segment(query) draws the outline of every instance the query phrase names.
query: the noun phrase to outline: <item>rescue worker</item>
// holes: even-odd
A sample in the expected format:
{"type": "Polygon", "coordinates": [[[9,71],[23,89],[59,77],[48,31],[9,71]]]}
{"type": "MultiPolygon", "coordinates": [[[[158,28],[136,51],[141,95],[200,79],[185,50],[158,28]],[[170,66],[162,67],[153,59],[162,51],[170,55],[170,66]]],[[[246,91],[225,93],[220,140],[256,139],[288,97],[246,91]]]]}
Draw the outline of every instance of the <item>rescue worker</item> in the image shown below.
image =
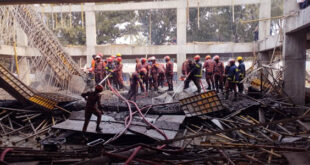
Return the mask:
{"type": "Polygon", "coordinates": [[[173,91],[173,80],[172,82],[173,78],[173,64],[170,60],[170,58],[171,57],[167,56],[163,59],[165,59],[166,63],[165,75],[167,80],[168,86],[168,91],[173,91]]]}
{"type": "Polygon", "coordinates": [[[186,59],[186,60],[187,61],[183,62],[182,67],[182,74],[181,79],[182,81],[185,80],[185,79],[188,75],[190,71],[190,66],[192,65],[192,61],[190,59],[186,59]]]}
{"type": "Polygon", "coordinates": [[[151,75],[151,82],[153,88],[154,86],[154,91],[158,91],[158,83],[159,69],[159,65],[160,64],[156,63],[156,59],[154,56],[150,58],[151,64],[152,62],[151,67],[150,73],[151,75]]]}
{"type": "Polygon", "coordinates": [[[102,109],[101,102],[101,96],[100,94],[103,90],[103,86],[99,85],[98,84],[95,88],[95,91],[91,92],[84,93],[81,95],[86,101],[85,115],[85,119],[82,131],[84,133],[86,132],[90,119],[92,115],[93,114],[97,116],[97,122],[96,131],[101,131],[102,128],[100,127],[102,112],[98,109],[102,109]],[[97,108],[96,106],[97,103],[97,108]]]}
{"type": "Polygon", "coordinates": [[[235,60],[233,58],[230,62],[230,66],[227,73],[227,79],[228,87],[227,89],[229,90],[226,90],[226,94],[225,99],[228,99],[230,91],[234,91],[234,100],[236,100],[237,94],[236,88],[236,84],[238,79],[238,69],[235,64],[235,60]]]}
{"type": "Polygon", "coordinates": [[[116,56],[116,59],[118,57],[122,58],[122,56],[119,52],[116,56]]]}
{"type": "Polygon", "coordinates": [[[143,79],[142,78],[144,85],[145,83],[145,86],[146,92],[149,88],[149,84],[150,86],[149,82],[150,72],[150,66],[147,62],[147,59],[145,58],[141,58],[141,61],[142,69],[144,68],[146,71],[147,72],[143,79]]]}
{"type": "Polygon", "coordinates": [[[164,64],[158,64],[158,86],[161,86],[163,89],[165,78],[165,68],[164,64]]]}
{"type": "Polygon", "coordinates": [[[220,60],[220,58],[217,54],[214,58],[215,64],[214,63],[214,68],[213,73],[214,71],[214,77],[216,92],[219,92],[219,90],[223,90],[223,81],[224,67],[223,63],[220,60]]]}
{"type": "Polygon", "coordinates": [[[244,88],[244,84],[240,82],[244,79],[244,78],[246,75],[246,71],[245,66],[243,60],[244,59],[240,56],[236,58],[238,59],[237,60],[239,64],[238,67],[238,74],[239,80],[238,78],[239,83],[237,84],[238,88],[238,92],[241,93],[243,93],[244,88]]]}
{"type": "Polygon", "coordinates": [[[106,75],[109,75],[108,79],[111,85],[112,87],[114,83],[115,85],[115,78],[114,80],[115,75],[114,71],[115,67],[113,63],[113,61],[111,57],[110,57],[108,58],[107,59],[107,63],[105,68],[106,72],[106,75]]]}
{"type": "Polygon", "coordinates": [[[142,65],[139,58],[136,58],[136,64],[135,71],[139,71],[138,70],[142,69],[142,65]]]}
{"type": "Polygon", "coordinates": [[[215,64],[213,60],[212,60],[210,55],[207,55],[205,58],[205,62],[203,67],[205,68],[205,73],[206,81],[208,85],[208,89],[207,87],[208,90],[214,89],[214,81],[213,76],[214,66],[215,64]],[[211,87],[212,84],[212,89],[211,87]]]}
{"type": "Polygon", "coordinates": [[[142,82],[141,85],[139,80],[140,89],[141,87],[141,92],[143,92],[147,91],[148,83],[148,79],[147,70],[144,68],[143,67],[140,71],[139,69],[140,77],[142,81],[140,82],[142,82]],[[146,85],[146,87],[144,87],[144,82],[146,85]]]}
{"type": "Polygon", "coordinates": [[[194,61],[196,61],[191,65],[190,66],[191,69],[187,78],[184,83],[184,89],[185,89],[189,88],[189,84],[192,80],[193,81],[197,88],[197,92],[200,93],[201,91],[201,87],[200,83],[202,76],[202,64],[200,62],[200,57],[201,56],[197,55],[194,57],[194,61]]]}
{"type": "MultiPolygon", "coordinates": [[[[128,93],[128,100],[130,100],[133,96],[135,103],[136,101],[136,97],[138,93],[138,84],[143,82],[141,81],[139,71],[138,72],[134,72],[131,76],[130,81],[130,89],[128,93]]],[[[145,87],[143,86],[142,86],[143,88],[145,87]]]]}
{"type": "Polygon", "coordinates": [[[119,90],[122,89],[123,89],[124,85],[123,78],[123,68],[122,59],[121,57],[117,57],[116,60],[114,72],[116,85],[119,90]]]}
{"type": "Polygon", "coordinates": [[[105,66],[99,55],[96,56],[96,61],[94,65],[94,69],[95,79],[96,84],[99,84],[104,78],[105,66]]]}

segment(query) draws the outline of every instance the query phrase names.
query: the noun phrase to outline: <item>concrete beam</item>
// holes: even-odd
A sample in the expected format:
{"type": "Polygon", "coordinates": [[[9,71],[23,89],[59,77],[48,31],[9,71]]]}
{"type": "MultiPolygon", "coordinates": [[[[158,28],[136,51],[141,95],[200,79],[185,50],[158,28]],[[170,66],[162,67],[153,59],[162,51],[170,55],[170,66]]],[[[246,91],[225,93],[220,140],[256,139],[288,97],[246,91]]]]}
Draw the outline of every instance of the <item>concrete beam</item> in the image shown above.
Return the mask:
{"type": "MultiPolygon", "coordinates": [[[[167,55],[178,54],[178,50],[177,45],[153,45],[148,47],[144,46],[130,45],[98,45],[94,46],[95,52],[101,52],[108,55],[120,53],[126,55],[147,55],[145,54],[154,55],[167,55]]],[[[185,48],[185,54],[216,54],[243,53],[252,53],[254,48],[257,46],[252,43],[188,43],[184,46],[185,48]]],[[[87,54],[87,46],[72,46],[68,47],[65,47],[65,51],[72,56],[83,56],[87,55],[91,56],[92,54],[87,54]]],[[[40,53],[34,48],[26,47],[17,47],[17,52],[18,56],[34,56],[40,53]]],[[[4,45],[0,45],[0,54],[7,55],[14,55],[13,46],[4,45]]]]}
{"type": "Polygon", "coordinates": [[[286,31],[286,33],[290,33],[305,29],[306,28],[310,27],[310,7],[307,8],[302,10],[297,9],[295,10],[290,10],[292,11],[287,14],[296,14],[294,15],[289,17],[290,20],[286,22],[287,26],[286,31]]]}
{"type": "MultiPolygon", "coordinates": [[[[95,7],[90,7],[84,6],[83,10],[86,11],[118,11],[139,10],[160,9],[167,9],[178,8],[178,7],[183,0],[172,0],[170,1],[164,1],[142,2],[130,2],[122,3],[98,4],[97,3],[95,7]]],[[[198,6],[198,1],[200,7],[212,7],[231,6],[233,1],[231,0],[197,0],[188,0],[188,4],[190,8],[194,8],[198,6]]],[[[71,7],[71,12],[81,12],[82,8],[81,5],[64,5],[60,6],[45,6],[44,9],[45,14],[46,13],[57,12],[69,12],[71,7]]],[[[234,0],[234,5],[241,5],[256,4],[260,3],[260,0],[234,0]]],[[[38,12],[42,12],[42,10],[39,6],[37,9],[38,12]]]]}
{"type": "Polygon", "coordinates": [[[274,36],[270,36],[263,40],[258,42],[259,52],[270,50],[274,49],[276,47],[281,47],[282,45],[282,41],[281,36],[276,35],[274,36]]]}
{"type": "Polygon", "coordinates": [[[9,5],[26,4],[40,4],[45,3],[43,4],[50,3],[48,4],[63,3],[74,3],[97,2],[116,2],[133,1],[152,1],[150,0],[13,0],[15,1],[9,0],[1,0],[0,3],[0,5],[9,5]]]}

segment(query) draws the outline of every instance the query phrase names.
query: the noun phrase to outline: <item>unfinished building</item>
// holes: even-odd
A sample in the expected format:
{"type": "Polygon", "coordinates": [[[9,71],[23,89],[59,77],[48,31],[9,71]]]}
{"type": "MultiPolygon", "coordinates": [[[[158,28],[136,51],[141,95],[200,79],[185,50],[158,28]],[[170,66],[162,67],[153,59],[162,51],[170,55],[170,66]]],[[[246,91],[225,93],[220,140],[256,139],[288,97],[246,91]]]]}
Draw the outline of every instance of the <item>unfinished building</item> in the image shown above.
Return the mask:
{"type": "MultiPolygon", "coordinates": [[[[0,8],[0,102],[0,164],[194,164],[309,164],[309,139],[310,65],[308,61],[310,50],[310,3],[306,0],[300,4],[293,0],[171,0],[159,1],[143,0],[89,0],[17,0],[13,2],[2,0],[0,8]],[[245,90],[237,93],[233,96],[229,84],[221,89],[211,86],[206,81],[207,74],[203,74],[199,85],[203,89],[196,94],[196,86],[192,82],[189,88],[183,90],[185,82],[194,70],[187,74],[182,73],[184,61],[201,57],[200,63],[204,63],[207,55],[213,57],[218,56],[225,66],[238,57],[245,63],[246,76],[236,84],[244,84],[245,90]],[[137,71],[134,60],[145,58],[151,61],[156,59],[159,64],[165,66],[164,56],[170,57],[173,64],[173,80],[174,90],[166,92],[167,86],[165,81],[159,79],[158,90],[146,88],[146,92],[136,84],[138,94],[134,100],[126,97],[133,84],[134,75],[137,71]],[[96,83],[92,64],[99,55],[102,60],[118,55],[115,59],[121,59],[123,67],[121,76],[125,87],[121,90],[109,76],[113,74],[109,72],[96,83]],[[100,93],[102,110],[101,120],[98,124],[103,130],[96,130],[96,116],[91,115],[87,131],[82,130],[87,115],[86,111],[88,103],[80,94],[95,90],[98,84],[103,84],[104,90],[100,93]]],[[[223,71],[222,79],[229,74],[223,71]]]]}

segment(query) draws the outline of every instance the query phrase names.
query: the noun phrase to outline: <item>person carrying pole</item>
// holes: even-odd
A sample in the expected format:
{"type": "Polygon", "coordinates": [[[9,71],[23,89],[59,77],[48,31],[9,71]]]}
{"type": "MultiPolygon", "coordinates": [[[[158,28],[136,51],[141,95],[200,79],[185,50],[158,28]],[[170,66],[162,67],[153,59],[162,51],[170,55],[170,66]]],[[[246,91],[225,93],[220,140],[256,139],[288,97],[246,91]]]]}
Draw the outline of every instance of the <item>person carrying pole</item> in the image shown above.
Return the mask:
{"type": "Polygon", "coordinates": [[[184,89],[185,89],[189,88],[189,84],[192,80],[193,81],[197,88],[197,92],[200,93],[201,93],[201,87],[200,83],[202,76],[202,64],[200,62],[200,57],[201,56],[197,55],[194,57],[194,61],[196,61],[189,67],[191,68],[190,72],[189,72],[187,77],[184,82],[184,89]]]}

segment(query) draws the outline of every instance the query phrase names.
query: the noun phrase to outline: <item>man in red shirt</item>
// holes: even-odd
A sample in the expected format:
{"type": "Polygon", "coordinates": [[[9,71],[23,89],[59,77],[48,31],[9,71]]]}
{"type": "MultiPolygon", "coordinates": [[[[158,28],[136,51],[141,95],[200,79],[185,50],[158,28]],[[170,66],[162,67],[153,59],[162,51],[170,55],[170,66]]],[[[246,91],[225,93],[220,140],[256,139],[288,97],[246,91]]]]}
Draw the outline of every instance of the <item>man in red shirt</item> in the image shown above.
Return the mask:
{"type": "Polygon", "coordinates": [[[212,60],[210,55],[206,56],[204,64],[203,68],[204,67],[206,72],[205,73],[206,80],[208,85],[208,88],[206,89],[211,90],[211,86],[212,84],[212,89],[214,89],[214,83],[213,74],[214,66],[215,64],[213,60],[212,60]]]}
{"type": "Polygon", "coordinates": [[[171,57],[167,56],[163,59],[165,59],[166,63],[165,75],[167,80],[168,86],[168,91],[173,91],[173,64],[170,60],[170,58],[171,57]]]}

